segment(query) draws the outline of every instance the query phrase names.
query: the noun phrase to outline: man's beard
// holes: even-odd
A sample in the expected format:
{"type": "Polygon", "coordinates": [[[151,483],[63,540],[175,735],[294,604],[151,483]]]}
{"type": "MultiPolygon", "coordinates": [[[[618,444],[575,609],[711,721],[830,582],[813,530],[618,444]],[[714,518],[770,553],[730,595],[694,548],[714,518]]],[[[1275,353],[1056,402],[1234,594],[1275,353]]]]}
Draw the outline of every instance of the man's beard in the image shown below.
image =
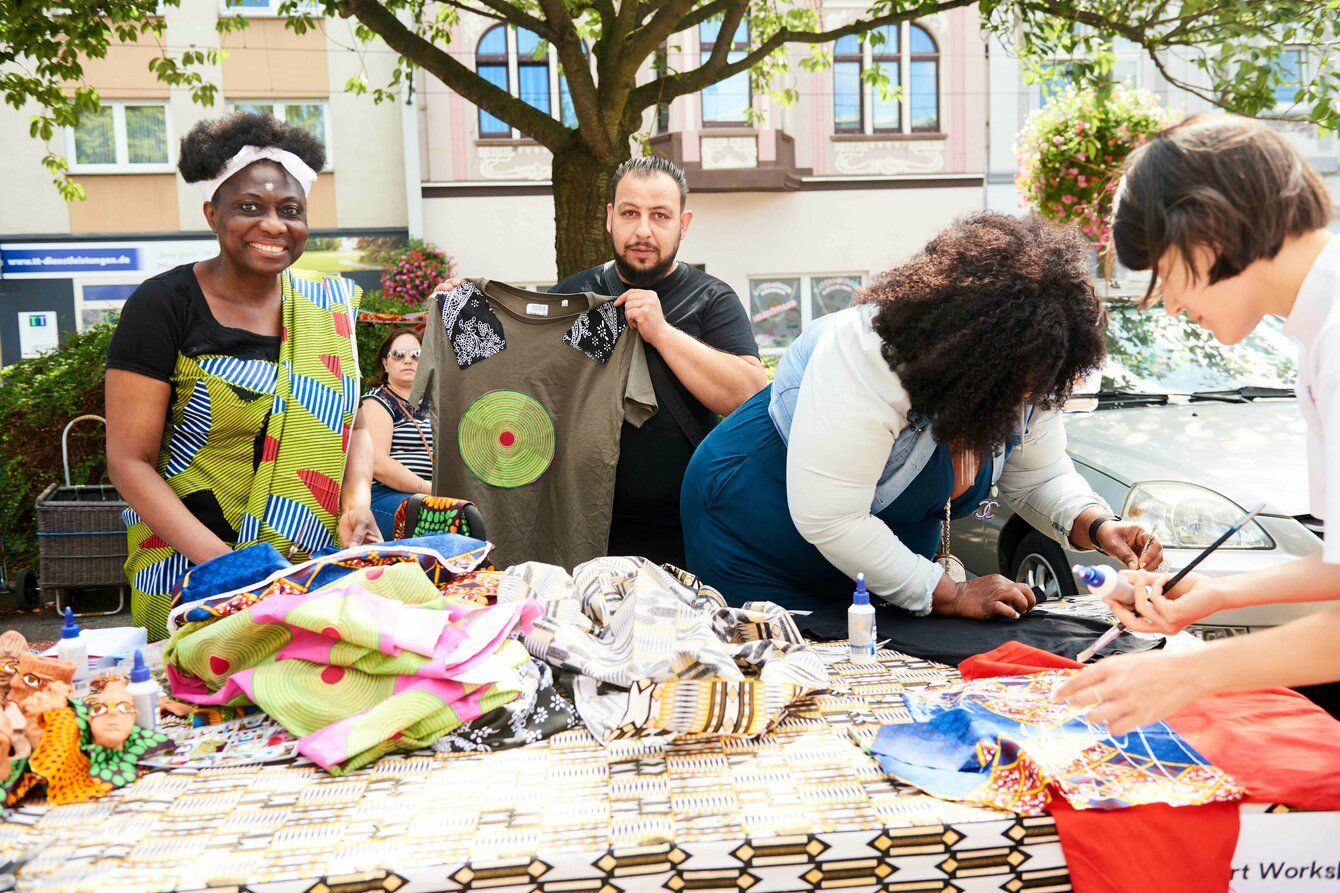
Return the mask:
{"type": "Polygon", "coordinates": [[[620,278],[632,288],[650,288],[667,276],[674,266],[679,245],[677,241],[672,249],[654,265],[641,270],[627,262],[623,254],[614,248],[614,262],[620,278]]]}

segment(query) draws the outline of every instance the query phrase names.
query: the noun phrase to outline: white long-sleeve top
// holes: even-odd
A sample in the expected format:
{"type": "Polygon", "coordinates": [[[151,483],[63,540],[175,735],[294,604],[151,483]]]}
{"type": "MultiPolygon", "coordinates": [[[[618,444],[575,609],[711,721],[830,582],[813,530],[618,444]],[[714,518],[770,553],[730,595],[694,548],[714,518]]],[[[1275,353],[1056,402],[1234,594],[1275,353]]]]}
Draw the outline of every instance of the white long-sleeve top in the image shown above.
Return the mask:
{"type": "MultiPolygon", "coordinates": [[[[1297,339],[1301,346],[1297,392],[1299,406],[1307,424],[1307,439],[1310,513],[1333,526],[1340,517],[1340,238],[1332,237],[1315,261],[1304,280],[1284,328],[1285,333],[1297,339]]],[[[1329,564],[1340,564],[1340,535],[1331,534],[1324,542],[1323,561],[1329,564]]]]}
{"type": "MultiPolygon", "coordinates": [[[[846,312],[826,326],[806,366],[789,431],[786,477],[789,510],[795,527],[830,563],[852,578],[864,571],[869,590],[896,605],[918,614],[930,613],[931,594],[944,572],[940,565],[909,550],[871,510],[872,499],[898,433],[908,424],[910,396],[881,354],[881,338],[872,330],[869,312],[846,312]]],[[[1001,496],[1014,511],[1064,545],[1075,519],[1091,505],[1107,506],[1076,470],[1066,452],[1065,430],[1058,412],[1037,412],[1028,427],[1023,447],[1012,450],[998,481],[1001,496]]]]}

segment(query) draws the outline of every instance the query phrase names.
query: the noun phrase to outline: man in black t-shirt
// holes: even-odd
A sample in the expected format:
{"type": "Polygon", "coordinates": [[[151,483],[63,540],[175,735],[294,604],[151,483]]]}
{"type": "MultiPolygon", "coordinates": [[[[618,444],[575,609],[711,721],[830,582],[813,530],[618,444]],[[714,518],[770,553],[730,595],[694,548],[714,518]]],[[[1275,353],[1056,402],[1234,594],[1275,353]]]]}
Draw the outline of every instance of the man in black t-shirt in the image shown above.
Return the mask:
{"type": "Polygon", "coordinates": [[[716,423],[765,386],[766,380],[750,321],[737,294],[725,283],[675,258],[694,213],[684,208],[689,187],[681,169],[661,157],[642,156],[621,164],[614,176],[606,221],[615,260],[566,278],[554,287],[553,292],[592,292],[617,296],[616,305],[624,308],[629,324],[643,336],[660,409],[641,429],[623,424],[608,552],[612,555],[636,555],[682,567],[685,561],[679,513],[679,494],[685,470],[697,444],[716,423]]]}

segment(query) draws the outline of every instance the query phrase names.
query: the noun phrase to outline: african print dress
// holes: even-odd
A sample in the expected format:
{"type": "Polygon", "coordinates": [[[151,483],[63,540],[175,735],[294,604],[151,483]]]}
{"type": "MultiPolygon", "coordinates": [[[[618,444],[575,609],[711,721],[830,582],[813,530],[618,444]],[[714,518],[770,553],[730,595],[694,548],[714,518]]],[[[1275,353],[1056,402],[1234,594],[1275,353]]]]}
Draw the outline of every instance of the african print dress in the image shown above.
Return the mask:
{"type": "MultiPolygon", "coordinates": [[[[282,331],[278,362],[206,353],[189,357],[179,353],[171,379],[174,393],[157,468],[179,498],[204,491],[212,493],[236,537],[235,547],[267,541],[282,554],[300,560],[337,545],[340,483],[359,394],[357,355],[352,323],[362,291],[349,280],[333,277],[320,282],[283,273],[282,331]]],[[[128,507],[124,514],[128,529],[129,556],[124,569],[132,589],[132,614],[136,624],[147,628],[151,640],[164,639],[173,586],[190,564],[128,507]]]]}

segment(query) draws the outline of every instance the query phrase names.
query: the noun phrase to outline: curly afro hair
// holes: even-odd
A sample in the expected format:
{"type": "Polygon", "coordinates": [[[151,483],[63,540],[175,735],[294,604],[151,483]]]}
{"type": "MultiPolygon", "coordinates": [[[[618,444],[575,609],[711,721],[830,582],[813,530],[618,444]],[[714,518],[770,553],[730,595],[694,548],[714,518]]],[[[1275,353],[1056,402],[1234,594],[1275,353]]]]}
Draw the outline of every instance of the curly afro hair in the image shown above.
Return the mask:
{"type": "Polygon", "coordinates": [[[882,354],[909,393],[912,408],[929,418],[939,441],[982,452],[1001,447],[1015,430],[1021,408],[1026,402],[1038,408],[1057,408],[1067,400],[1076,381],[1101,363],[1105,354],[1105,311],[1093,287],[1086,242],[1072,229],[1064,229],[1037,218],[986,212],[960,219],[934,238],[911,260],[880,275],[860,296],[860,301],[880,303],[872,324],[883,342],[882,354]]]}
{"type": "Polygon", "coordinates": [[[187,183],[209,180],[217,176],[227,162],[244,146],[273,147],[292,152],[317,172],[325,166],[325,149],[319,140],[303,129],[280,121],[269,115],[261,115],[249,112],[237,112],[219,118],[200,121],[181,139],[178,168],[187,183]]]}

